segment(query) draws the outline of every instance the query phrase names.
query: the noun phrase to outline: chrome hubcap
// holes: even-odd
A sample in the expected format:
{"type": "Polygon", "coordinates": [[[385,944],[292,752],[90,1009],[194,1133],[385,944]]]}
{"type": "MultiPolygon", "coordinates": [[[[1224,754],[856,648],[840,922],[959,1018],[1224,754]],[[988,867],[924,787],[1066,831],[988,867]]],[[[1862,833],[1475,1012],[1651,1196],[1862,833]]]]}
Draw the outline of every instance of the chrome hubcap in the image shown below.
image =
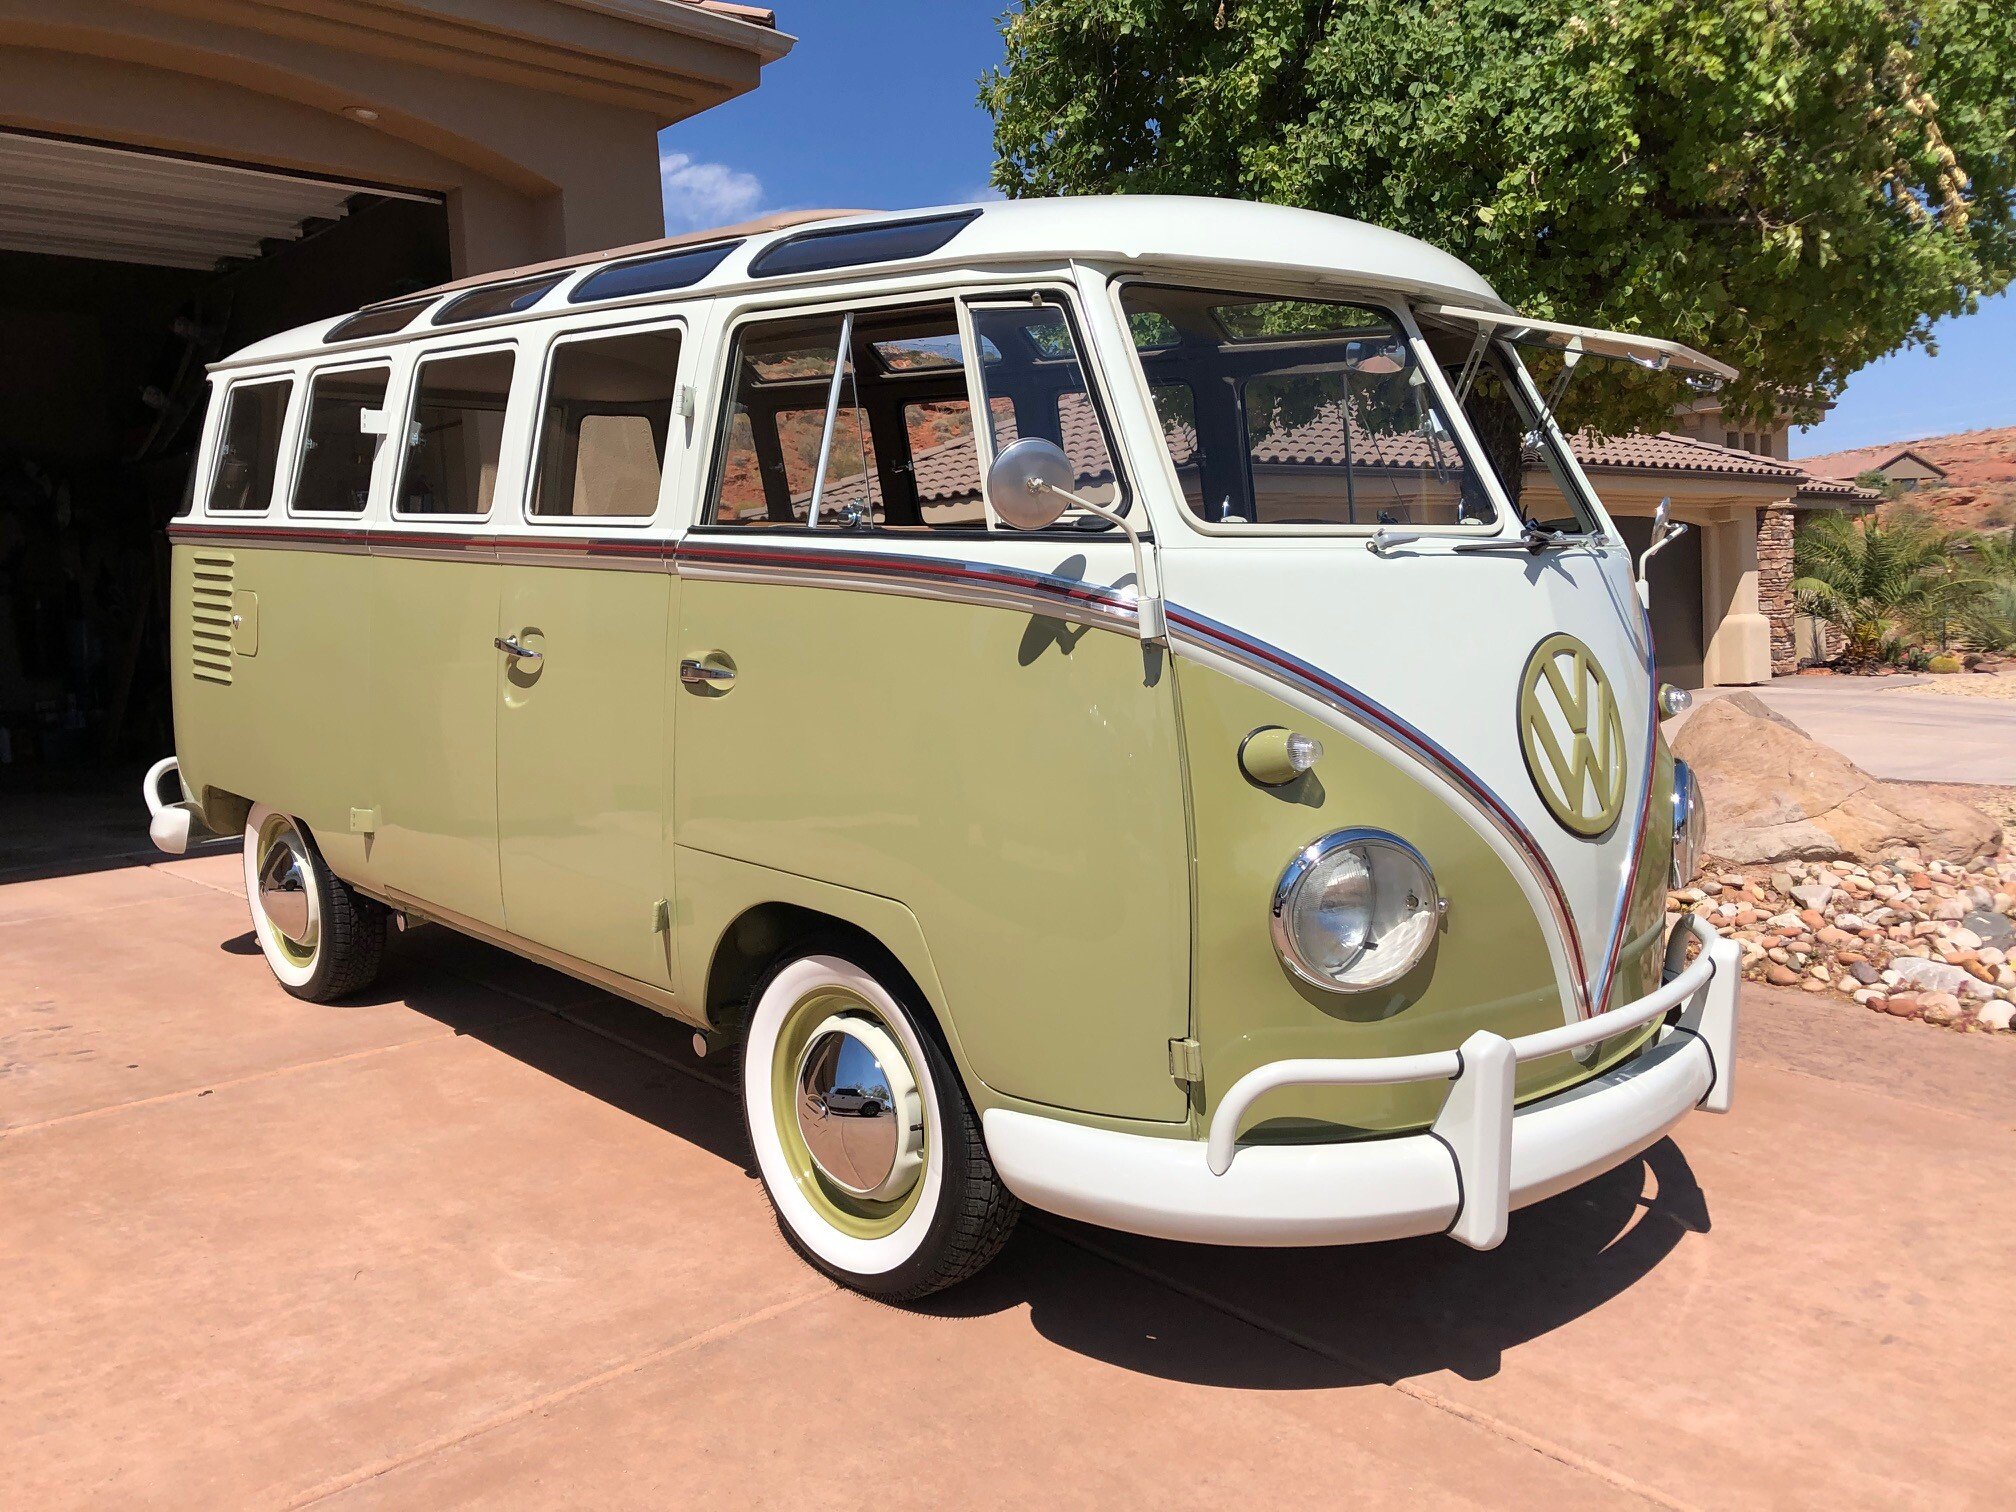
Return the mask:
{"type": "Polygon", "coordinates": [[[259,869],[259,907],[277,932],[300,950],[313,950],[318,932],[310,902],[308,860],[297,836],[290,832],[275,836],[259,869]]]}
{"type": "Polygon", "coordinates": [[[922,1155],[922,1129],[915,1126],[916,1088],[899,1048],[881,1027],[860,1019],[835,1016],[821,1025],[808,1042],[798,1071],[796,1109],[799,1131],[818,1170],[837,1187],[858,1197],[882,1199],[900,1195],[912,1183],[922,1155]]]}

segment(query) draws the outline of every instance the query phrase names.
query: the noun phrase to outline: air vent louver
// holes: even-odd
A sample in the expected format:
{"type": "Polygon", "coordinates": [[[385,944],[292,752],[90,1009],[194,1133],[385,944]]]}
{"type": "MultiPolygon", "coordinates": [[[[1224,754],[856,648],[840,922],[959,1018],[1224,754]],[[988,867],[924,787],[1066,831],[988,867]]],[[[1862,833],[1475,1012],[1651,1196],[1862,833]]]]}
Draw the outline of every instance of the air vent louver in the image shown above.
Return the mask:
{"type": "Polygon", "coordinates": [[[235,658],[233,612],[235,558],[231,553],[198,551],[192,557],[191,652],[191,672],[197,679],[228,685],[233,682],[235,658]]]}

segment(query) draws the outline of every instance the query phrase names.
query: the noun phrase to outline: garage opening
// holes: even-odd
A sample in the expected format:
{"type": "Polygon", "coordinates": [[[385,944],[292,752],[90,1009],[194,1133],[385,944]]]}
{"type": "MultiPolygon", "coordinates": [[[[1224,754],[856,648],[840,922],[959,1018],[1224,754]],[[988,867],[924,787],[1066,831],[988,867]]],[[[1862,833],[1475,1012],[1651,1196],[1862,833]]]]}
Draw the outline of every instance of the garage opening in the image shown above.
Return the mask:
{"type": "MultiPolygon", "coordinates": [[[[1697,526],[1676,538],[1651,559],[1648,572],[1656,666],[1660,680],[1691,691],[1705,687],[1706,629],[1704,607],[1702,532],[1697,526]]],[[[1634,563],[1650,544],[1653,520],[1640,516],[1616,516],[1614,521],[1634,563]]]]}
{"type": "Polygon", "coordinates": [[[0,871],[111,842],[129,852],[145,827],[137,820],[137,778],[151,760],[172,750],[166,620],[167,548],[163,528],[186,492],[203,417],[206,364],[271,333],[446,280],[451,274],[446,213],[438,195],[58,136],[0,130],[0,433],[0,790],[13,800],[0,831],[0,871]]]}

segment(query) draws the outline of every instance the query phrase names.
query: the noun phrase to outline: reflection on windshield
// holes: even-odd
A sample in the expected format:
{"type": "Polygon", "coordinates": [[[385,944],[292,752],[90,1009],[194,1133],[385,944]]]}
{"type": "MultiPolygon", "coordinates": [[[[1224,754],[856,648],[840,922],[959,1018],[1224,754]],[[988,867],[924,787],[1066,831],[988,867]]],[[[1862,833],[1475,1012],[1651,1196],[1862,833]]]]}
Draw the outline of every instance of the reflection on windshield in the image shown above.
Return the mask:
{"type": "Polygon", "coordinates": [[[1447,526],[1492,524],[1496,518],[1488,495],[1460,449],[1398,322],[1389,312],[1356,304],[1132,284],[1123,289],[1124,308],[1187,504],[1199,517],[1214,522],[1278,525],[1447,526]]]}

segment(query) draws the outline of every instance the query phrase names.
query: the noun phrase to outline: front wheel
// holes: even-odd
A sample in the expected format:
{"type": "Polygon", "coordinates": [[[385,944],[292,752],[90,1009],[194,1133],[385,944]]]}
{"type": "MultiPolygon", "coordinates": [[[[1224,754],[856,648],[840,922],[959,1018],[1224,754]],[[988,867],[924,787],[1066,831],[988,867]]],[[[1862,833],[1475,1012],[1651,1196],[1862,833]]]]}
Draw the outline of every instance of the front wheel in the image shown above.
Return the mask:
{"type": "Polygon", "coordinates": [[[743,1060],[744,1112],[758,1169],[786,1240],[816,1268],[855,1290],[892,1301],[920,1298],[973,1275],[999,1254],[1020,1214],[1020,1203],[1003,1187],[986,1153],[980,1127],[953,1068],[914,1011],[866,969],[836,954],[801,955],[774,968],[755,995],[743,1060]]]}
{"type": "Polygon", "coordinates": [[[251,807],[244,838],[245,884],[255,936],[276,978],[289,993],[309,1001],[329,1002],[366,988],[377,976],[382,962],[388,917],[385,907],[356,892],[331,873],[308,832],[288,816],[263,804],[251,807]]]}

